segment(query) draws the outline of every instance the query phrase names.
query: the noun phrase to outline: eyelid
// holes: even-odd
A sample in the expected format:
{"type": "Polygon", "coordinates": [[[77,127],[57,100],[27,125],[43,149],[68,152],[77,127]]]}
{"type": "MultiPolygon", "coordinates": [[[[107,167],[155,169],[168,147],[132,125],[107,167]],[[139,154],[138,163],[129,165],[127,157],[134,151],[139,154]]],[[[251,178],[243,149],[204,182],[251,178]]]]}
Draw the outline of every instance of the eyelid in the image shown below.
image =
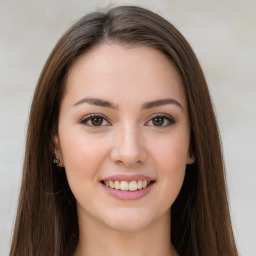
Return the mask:
{"type": "MultiPolygon", "coordinates": [[[[97,128],[99,128],[105,126],[109,126],[113,125],[111,123],[105,115],[97,113],[92,113],[83,117],[80,121],[80,123],[84,124],[90,127],[97,128]],[[90,119],[94,118],[97,117],[102,118],[105,122],[109,123],[106,125],[98,125],[100,126],[95,125],[91,125],[87,123],[90,119]]],[[[147,122],[144,124],[147,126],[153,126],[157,128],[162,128],[167,127],[171,125],[176,123],[173,117],[168,114],[162,113],[156,113],[158,114],[154,114],[149,117],[147,122]],[[149,122],[152,121],[153,118],[157,118],[155,117],[161,117],[165,119],[169,122],[167,125],[160,126],[154,125],[148,125],[149,122]]]]}
{"type": "Polygon", "coordinates": [[[89,114],[83,117],[80,121],[80,123],[84,124],[90,127],[98,128],[104,126],[110,126],[111,124],[107,117],[105,115],[97,113],[93,113],[89,114]],[[93,126],[94,125],[85,124],[91,119],[95,117],[98,117],[103,119],[104,120],[108,123],[107,125],[93,126]]]}
{"type": "Polygon", "coordinates": [[[170,115],[168,114],[162,113],[158,113],[150,116],[148,121],[146,122],[146,126],[153,126],[157,128],[163,128],[167,127],[176,123],[175,119],[170,115]],[[152,122],[153,117],[154,118],[156,117],[162,117],[168,120],[169,124],[162,126],[147,125],[151,120],[152,122]]]}

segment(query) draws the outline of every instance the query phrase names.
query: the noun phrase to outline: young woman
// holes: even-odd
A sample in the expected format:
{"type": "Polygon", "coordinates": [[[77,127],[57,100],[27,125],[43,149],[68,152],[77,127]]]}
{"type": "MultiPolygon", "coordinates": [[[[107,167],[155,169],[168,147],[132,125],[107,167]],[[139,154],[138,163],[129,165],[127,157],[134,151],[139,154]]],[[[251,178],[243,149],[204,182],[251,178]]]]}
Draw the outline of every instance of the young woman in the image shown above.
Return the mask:
{"type": "Polygon", "coordinates": [[[93,256],[104,255],[152,255],[156,256],[187,255],[210,256],[225,255],[238,256],[233,236],[226,193],[225,179],[218,131],[209,93],[200,65],[186,40],[169,22],[156,14],[142,8],[129,6],[119,6],[105,13],[97,12],[85,16],[70,28],[57,44],[46,63],[35,91],[29,121],[22,184],[16,221],[10,255],[42,256],[47,255],[93,256]]]}

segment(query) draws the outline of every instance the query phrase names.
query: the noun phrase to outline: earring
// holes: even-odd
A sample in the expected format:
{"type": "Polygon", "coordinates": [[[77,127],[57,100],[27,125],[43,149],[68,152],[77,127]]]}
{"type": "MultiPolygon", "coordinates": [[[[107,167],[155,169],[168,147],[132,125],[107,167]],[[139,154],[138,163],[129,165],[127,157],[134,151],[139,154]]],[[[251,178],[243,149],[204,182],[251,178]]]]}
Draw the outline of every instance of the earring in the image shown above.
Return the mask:
{"type": "Polygon", "coordinates": [[[57,165],[57,167],[60,163],[60,161],[58,157],[59,156],[55,156],[54,160],[53,158],[53,163],[57,165]]]}

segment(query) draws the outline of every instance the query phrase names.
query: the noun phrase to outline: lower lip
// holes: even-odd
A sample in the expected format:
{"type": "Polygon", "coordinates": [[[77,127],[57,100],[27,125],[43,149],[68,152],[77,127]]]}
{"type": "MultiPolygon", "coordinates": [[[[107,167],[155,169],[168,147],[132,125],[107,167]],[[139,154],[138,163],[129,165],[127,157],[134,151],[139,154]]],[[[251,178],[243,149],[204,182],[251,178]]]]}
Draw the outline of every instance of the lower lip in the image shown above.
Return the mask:
{"type": "Polygon", "coordinates": [[[102,183],[101,183],[104,188],[109,194],[117,199],[122,200],[136,200],[142,198],[148,194],[151,190],[155,182],[150,183],[147,187],[143,189],[139,189],[135,191],[124,191],[116,189],[113,189],[109,187],[102,183]]]}

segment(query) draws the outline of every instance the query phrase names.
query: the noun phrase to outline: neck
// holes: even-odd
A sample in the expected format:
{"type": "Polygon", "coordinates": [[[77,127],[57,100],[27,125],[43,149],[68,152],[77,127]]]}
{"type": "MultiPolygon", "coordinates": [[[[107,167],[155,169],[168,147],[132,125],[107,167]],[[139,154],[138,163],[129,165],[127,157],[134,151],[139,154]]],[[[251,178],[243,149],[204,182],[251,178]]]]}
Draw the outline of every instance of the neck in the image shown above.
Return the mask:
{"type": "Polygon", "coordinates": [[[122,231],[113,229],[101,223],[96,222],[88,217],[84,221],[79,218],[79,240],[77,249],[74,256],[101,256],[105,255],[118,256],[126,256],[130,255],[137,256],[176,256],[177,254],[171,244],[170,223],[170,212],[168,212],[165,217],[158,220],[142,230],[136,231],[122,231]]]}

